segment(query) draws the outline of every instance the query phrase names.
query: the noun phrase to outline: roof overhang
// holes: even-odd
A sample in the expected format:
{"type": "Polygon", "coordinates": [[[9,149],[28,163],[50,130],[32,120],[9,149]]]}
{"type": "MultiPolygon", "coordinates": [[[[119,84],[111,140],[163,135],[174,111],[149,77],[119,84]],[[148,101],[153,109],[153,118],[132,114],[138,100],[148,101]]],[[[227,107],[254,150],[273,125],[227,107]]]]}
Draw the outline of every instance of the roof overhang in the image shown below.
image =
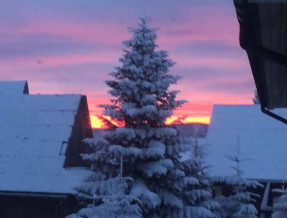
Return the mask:
{"type": "Polygon", "coordinates": [[[249,3],[286,3],[287,1],[287,0],[248,0],[249,3]]]}
{"type": "Polygon", "coordinates": [[[69,196],[71,196],[74,194],[68,193],[53,193],[35,192],[29,192],[5,191],[0,191],[0,196],[10,196],[27,197],[45,198],[50,198],[65,199],[69,196]]]}
{"type": "Polygon", "coordinates": [[[263,112],[283,122],[287,123],[287,120],[274,114],[269,110],[276,108],[287,108],[287,0],[234,0],[234,3],[240,27],[240,45],[247,53],[261,104],[263,112]]]}

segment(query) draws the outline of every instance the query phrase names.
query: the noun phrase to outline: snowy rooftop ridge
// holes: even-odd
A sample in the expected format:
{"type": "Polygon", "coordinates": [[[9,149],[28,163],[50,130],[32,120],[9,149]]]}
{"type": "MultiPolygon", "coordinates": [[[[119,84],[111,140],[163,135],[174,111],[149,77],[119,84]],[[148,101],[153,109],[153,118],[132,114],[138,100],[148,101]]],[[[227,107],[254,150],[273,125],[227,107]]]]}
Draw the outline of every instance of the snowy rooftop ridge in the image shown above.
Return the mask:
{"type": "Polygon", "coordinates": [[[28,85],[27,81],[0,81],[0,95],[9,95],[7,96],[16,95],[29,94],[28,85]]]}
{"type": "Polygon", "coordinates": [[[38,192],[49,193],[74,193],[74,187],[80,183],[83,177],[84,171],[79,169],[63,169],[65,158],[65,148],[62,143],[68,141],[71,135],[72,129],[81,99],[81,95],[35,95],[23,94],[23,88],[25,85],[26,81],[18,81],[14,82],[0,81],[0,99],[1,103],[0,112],[0,173],[1,177],[0,184],[0,191],[38,192]]]}
{"type": "MultiPolygon", "coordinates": [[[[226,176],[231,175],[234,173],[230,167],[233,164],[225,157],[228,155],[237,155],[238,145],[239,143],[239,152],[240,158],[247,159],[241,165],[245,177],[250,179],[271,180],[283,180],[283,174],[287,175],[287,125],[280,122],[262,113],[259,105],[214,105],[213,109],[211,122],[207,136],[208,148],[206,162],[213,166],[209,172],[214,176],[226,176]]],[[[276,112],[287,118],[287,109],[279,109],[276,112]]]]}

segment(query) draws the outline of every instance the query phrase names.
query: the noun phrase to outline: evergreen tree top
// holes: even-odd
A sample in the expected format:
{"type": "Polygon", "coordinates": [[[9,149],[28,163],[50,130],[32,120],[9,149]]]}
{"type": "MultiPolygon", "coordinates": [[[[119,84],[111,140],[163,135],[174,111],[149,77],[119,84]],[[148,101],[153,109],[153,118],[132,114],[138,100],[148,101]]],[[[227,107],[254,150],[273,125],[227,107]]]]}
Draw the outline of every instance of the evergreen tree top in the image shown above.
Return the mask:
{"type": "Polygon", "coordinates": [[[132,39],[122,42],[126,46],[123,56],[118,60],[123,64],[119,67],[117,67],[115,71],[110,74],[114,79],[106,81],[106,84],[112,89],[108,91],[115,99],[112,100],[112,105],[104,105],[105,109],[105,114],[124,122],[126,127],[146,126],[153,127],[157,127],[164,126],[164,122],[166,118],[172,115],[172,110],[182,105],[185,101],[180,101],[176,100],[177,90],[170,91],[169,87],[177,82],[180,77],[169,74],[169,68],[175,64],[172,60],[168,58],[168,52],[163,50],[157,51],[156,48],[158,47],[155,41],[157,37],[155,29],[148,27],[145,19],[140,19],[138,26],[132,30],[133,34],[132,39]]]}
{"type": "Polygon", "coordinates": [[[143,54],[147,52],[153,51],[158,45],[155,44],[155,40],[157,39],[156,30],[158,29],[154,28],[149,28],[145,19],[143,18],[141,18],[137,28],[132,28],[131,31],[133,34],[133,36],[131,40],[127,40],[122,43],[127,47],[131,47],[135,50],[139,52],[142,52],[143,54]]]}

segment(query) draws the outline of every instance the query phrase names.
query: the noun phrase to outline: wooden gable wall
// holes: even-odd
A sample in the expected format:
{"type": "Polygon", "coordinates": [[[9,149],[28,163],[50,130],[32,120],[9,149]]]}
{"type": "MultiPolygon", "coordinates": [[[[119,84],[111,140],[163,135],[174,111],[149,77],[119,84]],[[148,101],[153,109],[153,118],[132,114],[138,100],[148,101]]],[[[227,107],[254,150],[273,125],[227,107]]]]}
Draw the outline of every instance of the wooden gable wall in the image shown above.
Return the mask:
{"type": "Polygon", "coordinates": [[[90,153],[91,149],[89,147],[86,143],[83,143],[83,139],[88,138],[93,138],[93,134],[90,119],[88,107],[87,100],[86,96],[82,96],[80,102],[73,126],[71,135],[67,143],[67,147],[65,155],[66,157],[64,165],[65,169],[67,167],[75,167],[88,166],[88,163],[82,160],[82,157],[79,155],[85,153],[90,153]]]}

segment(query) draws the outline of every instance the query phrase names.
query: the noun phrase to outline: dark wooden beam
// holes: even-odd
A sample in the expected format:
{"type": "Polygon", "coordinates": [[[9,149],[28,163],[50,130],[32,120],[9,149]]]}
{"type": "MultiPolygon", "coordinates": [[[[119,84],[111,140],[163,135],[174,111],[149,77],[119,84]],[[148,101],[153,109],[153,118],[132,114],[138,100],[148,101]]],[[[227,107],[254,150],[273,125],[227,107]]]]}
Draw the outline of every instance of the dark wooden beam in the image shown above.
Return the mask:
{"type": "Polygon", "coordinates": [[[270,191],[270,182],[267,182],[266,184],[264,193],[263,198],[261,205],[261,210],[264,211],[268,211],[273,210],[273,207],[269,207],[268,204],[269,195],[270,191]]]}
{"type": "Polygon", "coordinates": [[[68,195],[72,195],[71,194],[59,193],[50,193],[34,192],[21,192],[5,191],[0,191],[0,196],[14,196],[31,197],[47,197],[51,198],[66,199],[68,195]]]}
{"type": "Polygon", "coordinates": [[[287,119],[280,116],[274,113],[267,109],[262,106],[261,107],[261,111],[267,115],[285,124],[287,124],[287,119]]]}

